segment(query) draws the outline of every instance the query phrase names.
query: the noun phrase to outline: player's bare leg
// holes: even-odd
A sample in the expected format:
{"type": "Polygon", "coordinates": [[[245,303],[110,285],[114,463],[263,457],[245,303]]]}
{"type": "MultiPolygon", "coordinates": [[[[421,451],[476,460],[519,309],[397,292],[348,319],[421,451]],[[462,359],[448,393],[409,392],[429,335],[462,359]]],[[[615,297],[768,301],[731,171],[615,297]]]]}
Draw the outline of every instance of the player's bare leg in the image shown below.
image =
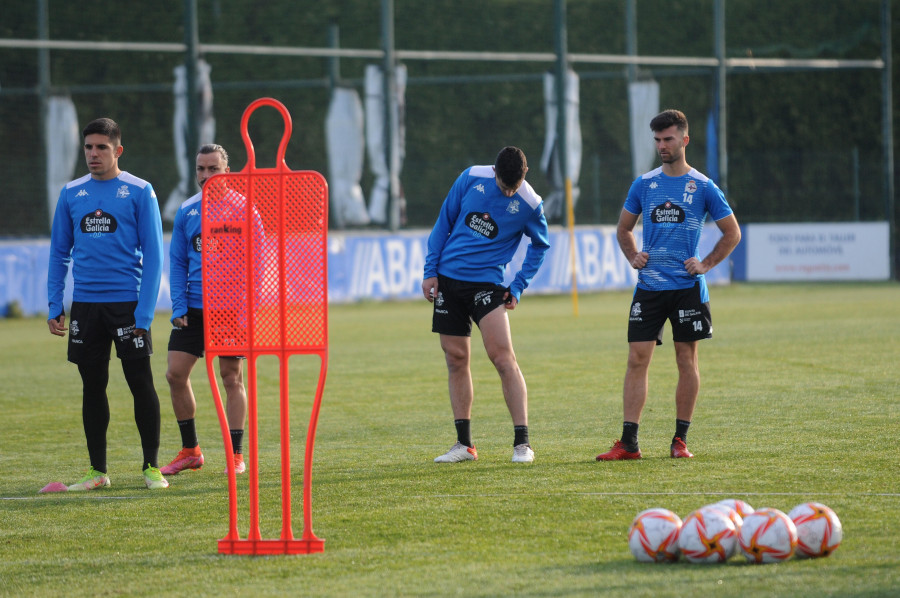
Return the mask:
{"type": "Polygon", "coordinates": [[[188,469],[195,470],[201,468],[204,462],[204,458],[197,442],[194,420],[196,412],[196,403],[191,384],[190,377],[191,372],[198,359],[195,355],[180,351],[169,351],[167,359],[168,363],[166,378],[170,388],[170,392],[173,409],[182,437],[183,448],[170,463],[160,469],[163,475],[175,475],[180,472],[188,469]]]}
{"type": "Polygon", "coordinates": [[[451,463],[474,460],[478,458],[477,451],[471,441],[469,425],[474,394],[470,368],[471,341],[469,337],[440,334],[441,348],[444,352],[448,371],[448,384],[451,406],[457,430],[457,441],[446,454],[438,456],[434,461],[438,463],[451,463]]]}
{"type": "Polygon", "coordinates": [[[691,422],[699,391],[700,379],[698,356],[698,342],[674,342],[676,359],[679,376],[676,391],[676,418],[691,422]]]}
{"type": "Polygon", "coordinates": [[[219,370],[226,395],[226,415],[233,444],[235,469],[236,473],[243,473],[247,470],[243,457],[241,443],[248,410],[248,402],[242,374],[242,359],[219,356],[219,370]]]}
{"type": "Polygon", "coordinates": [[[700,383],[700,378],[698,358],[698,342],[675,342],[676,361],[679,375],[676,391],[676,430],[670,450],[670,455],[674,458],[689,458],[694,456],[686,447],[687,432],[691,422],[699,391],[700,383]]]}
{"type": "Polygon", "coordinates": [[[647,399],[648,389],[648,373],[655,346],[655,341],[629,343],[629,352],[623,388],[623,420],[629,422],[640,423],[641,414],[647,399]]]}
{"type": "Polygon", "coordinates": [[[503,394],[514,425],[513,455],[512,461],[518,463],[530,463],[534,461],[534,452],[529,443],[527,401],[527,387],[516,358],[513,347],[508,319],[507,310],[502,307],[493,310],[481,319],[480,328],[484,345],[489,358],[500,376],[503,394]]]}
{"type": "Polygon", "coordinates": [[[471,419],[471,410],[474,394],[470,368],[470,356],[471,352],[470,337],[440,334],[441,347],[445,355],[445,359],[448,371],[448,385],[452,410],[455,419],[471,419]]]}
{"type": "Polygon", "coordinates": [[[198,358],[192,354],[180,351],[168,351],[168,364],[166,379],[169,385],[172,404],[174,413],[178,421],[195,418],[196,404],[191,385],[190,374],[198,358]]]}
{"type": "Polygon", "coordinates": [[[226,410],[228,422],[231,429],[243,429],[247,415],[247,396],[242,374],[242,360],[235,358],[219,357],[219,363],[220,375],[225,389],[227,405],[226,410]]]}
{"type": "Polygon", "coordinates": [[[500,376],[503,394],[513,422],[514,426],[528,426],[527,405],[527,389],[525,381],[517,362],[513,347],[507,313],[505,309],[499,308],[487,314],[480,322],[480,328],[484,345],[488,356],[500,376]]]}
{"type": "Polygon", "coordinates": [[[629,342],[629,351],[623,388],[623,426],[620,440],[615,441],[610,450],[597,456],[596,461],[609,461],[639,459],[643,456],[639,448],[637,434],[641,416],[647,398],[648,388],[648,373],[655,346],[655,341],[629,342]]]}

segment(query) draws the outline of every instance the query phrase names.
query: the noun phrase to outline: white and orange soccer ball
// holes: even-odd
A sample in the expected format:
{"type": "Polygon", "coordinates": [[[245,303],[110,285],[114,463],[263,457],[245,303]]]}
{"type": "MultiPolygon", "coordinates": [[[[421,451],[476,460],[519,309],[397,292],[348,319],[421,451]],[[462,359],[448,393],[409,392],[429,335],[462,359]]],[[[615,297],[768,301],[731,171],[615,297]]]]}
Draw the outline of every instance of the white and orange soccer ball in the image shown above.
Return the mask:
{"type": "Polygon", "coordinates": [[[700,508],[688,515],[684,520],[678,539],[678,548],[688,561],[695,563],[717,563],[724,562],[735,553],[737,541],[737,531],[734,523],[729,517],[724,510],[712,508],[700,508]]]}
{"type": "Polygon", "coordinates": [[[667,562],[676,561],[679,556],[677,540],[682,524],[681,519],[672,511],[662,508],[652,508],[640,512],[634,519],[630,527],[628,537],[629,548],[637,560],[643,562],[667,562]]]}
{"type": "Polygon", "coordinates": [[[715,503],[701,507],[701,510],[716,510],[726,515],[734,525],[735,529],[735,540],[733,543],[729,543],[731,547],[731,553],[727,555],[727,559],[739,553],[739,548],[737,540],[743,521],[742,516],[732,507],[725,503],[721,502],[719,503],[715,503]]]}
{"type": "Polygon", "coordinates": [[[715,504],[722,504],[734,509],[741,518],[745,517],[754,511],[754,508],[744,501],[740,499],[724,499],[715,504]]]}
{"type": "Polygon", "coordinates": [[[770,508],[761,508],[743,518],[743,523],[739,537],[740,550],[751,563],[768,563],[781,562],[790,558],[794,553],[798,542],[797,529],[790,517],[778,509],[770,508]]]}
{"type": "Polygon", "coordinates": [[[796,556],[800,558],[819,557],[826,557],[839,547],[842,540],[842,524],[833,510],[824,504],[813,502],[807,502],[796,506],[788,513],[788,517],[793,521],[797,531],[798,541],[796,549],[796,556]]]}

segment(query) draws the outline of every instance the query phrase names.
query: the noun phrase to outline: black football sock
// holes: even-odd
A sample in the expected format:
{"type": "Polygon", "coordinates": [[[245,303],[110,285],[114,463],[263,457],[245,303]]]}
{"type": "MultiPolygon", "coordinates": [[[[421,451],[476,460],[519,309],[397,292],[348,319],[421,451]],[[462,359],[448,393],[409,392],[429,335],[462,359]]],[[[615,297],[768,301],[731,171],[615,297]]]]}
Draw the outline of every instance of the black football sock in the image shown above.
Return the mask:
{"type": "Polygon", "coordinates": [[[639,449],[638,438],[639,423],[624,421],[623,426],[621,441],[629,452],[635,452],[639,449]]]}
{"type": "Polygon", "coordinates": [[[457,436],[458,442],[472,449],[473,445],[471,438],[470,425],[470,419],[458,419],[454,421],[457,432],[457,436]]]}
{"type": "Polygon", "coordinates": [[[529,440],[528,425],[521,425],[519,426],[514,426],[514,447],[523,444],[529,444],[529,440]]]}
{"type": "Polygon", "coordinates": [[[234,454],[242,454],[242,446],[243,430],[239,429],[231,429],[230,432],[232,446],[234,454]]]}
{"type": "Polygon", "coordinates": [[[674,443],[675,438],[679,438],[686,443],[687,434],[691,422],[679,419],[676,419],[676,430],[675,435],[672,442],[674,443]]]}
{"type": "Polygon", "coordinates": [[[196,432],[195,422],[194,418],[183,420],[178,421],[179,430],[181,435],[183,448],[194,448],[198,446],[198,440],[196,432]]]}

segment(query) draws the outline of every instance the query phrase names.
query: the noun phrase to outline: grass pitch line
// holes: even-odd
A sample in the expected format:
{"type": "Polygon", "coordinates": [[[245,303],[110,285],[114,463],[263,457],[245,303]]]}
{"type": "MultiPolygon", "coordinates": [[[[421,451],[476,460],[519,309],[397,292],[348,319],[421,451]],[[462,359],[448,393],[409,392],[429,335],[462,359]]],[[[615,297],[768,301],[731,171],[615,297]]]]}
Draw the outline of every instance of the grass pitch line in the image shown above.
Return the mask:
{"type": "Polygon", "coordinates": [[[706,492],[587,492],[574,491],[554,493],[547,492],[533,493],[518,493],[512,494],[494,493],[453,494],[419,495],[412,496],[409,498],[487,498],[527,496],[557,497],[568,496],[695,496],[699,497],[706,496],[720,497],[767,496],[795,496],[806,497],[811,495],[820,496],[851,497],[877,497],[900,498],[900,493],[843,492],[706,492]]]}
{"type": "MultiPolygon", "coordinates": [[[[150,498],[152,497],[134,496],[88,496],[81,494],[77,496],[72,496],[71,499],[104,500],[119,500],[142,499],[150,498]]],[[[63,493],[52,493],[54,494],[36,496],[10,497],[0,497],[0,500],[5,501],[20,501],[43,500],[50,498],[60,498],[63,493]]]]}

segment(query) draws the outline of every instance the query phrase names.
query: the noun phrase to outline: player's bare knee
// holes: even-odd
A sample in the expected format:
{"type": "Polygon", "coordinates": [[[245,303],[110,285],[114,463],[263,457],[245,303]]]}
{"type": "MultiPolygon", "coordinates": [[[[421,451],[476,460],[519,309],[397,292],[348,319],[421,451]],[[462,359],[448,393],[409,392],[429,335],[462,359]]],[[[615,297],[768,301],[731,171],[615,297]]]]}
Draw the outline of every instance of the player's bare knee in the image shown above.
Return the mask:
{"type": "Polygon", "coordinates": [[[696,354],[685,353],[683,354],[676,354],[676,365],[680,373],[689,373],[699,371],[699,362],[696,354]]]}
{"type": "Polygon", "coordinates": [[[515,355],[511,353],[504,353],[490,358],[497,371],[501,377],[512,374],[515,375],[519,370],[515,355]]]}
{"type": "Polygon", "coordinates": [[[170,369],[166,371],[165,377],[170,387],[179,388],[187,384],[190,374],[170,369]]]}

